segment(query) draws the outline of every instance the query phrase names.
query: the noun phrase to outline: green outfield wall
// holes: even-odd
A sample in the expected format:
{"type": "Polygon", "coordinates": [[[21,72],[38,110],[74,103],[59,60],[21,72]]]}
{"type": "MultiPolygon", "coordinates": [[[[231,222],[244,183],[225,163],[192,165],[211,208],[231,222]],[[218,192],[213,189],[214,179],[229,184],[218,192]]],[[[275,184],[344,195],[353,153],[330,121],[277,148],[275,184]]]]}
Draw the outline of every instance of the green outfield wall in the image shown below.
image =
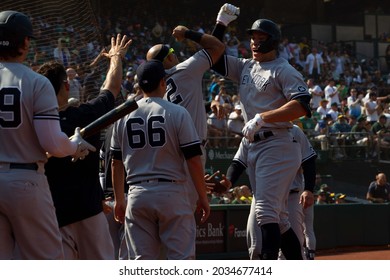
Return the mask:
{"type": "MultiPolygon", "coordinates": [[[[314,205],[314,228],[317,240],[317,250],[353,246],[365,246],[390,245],[390,204],[370,204],[349,203],[345,204],[314,205]]],[[[196,250],[198,259],[248,259],[246,240],[246,224],[249,211],[249,205],[212,205],[210,218],[204,223],[200,224],[197,216],[197,227],[196,250]]]]}

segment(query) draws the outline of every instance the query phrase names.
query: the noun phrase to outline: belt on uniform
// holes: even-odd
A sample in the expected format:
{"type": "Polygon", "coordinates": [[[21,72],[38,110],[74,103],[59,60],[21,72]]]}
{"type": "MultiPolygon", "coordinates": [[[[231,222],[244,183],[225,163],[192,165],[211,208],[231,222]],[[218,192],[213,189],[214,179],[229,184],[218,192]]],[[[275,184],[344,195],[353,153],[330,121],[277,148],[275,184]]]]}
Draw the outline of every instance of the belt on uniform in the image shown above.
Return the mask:
{"type": "Polygon", "coordinates": [[[157,178],[155,179],[143,180],[141,181],[131,182],[130,185],[135,185],[147,183],[158,182],[169,182],[174,183],[177,181],[168,179],[161,178],[157,178]]]}
{"type": "Polygon", "coordinates": [[[9,166],[10,169],[20,169],[33,170],[37,171],[38,169],[38,164],[36,163],[10,163],[9,166]]]}
{"type": "Polygon", "coordinates": [[[274,136],[274,133],[271,131],[260,131],[260,132],[255,134],[254,137],[254,142],[258,142],[259,141],[264,140],[272,136],[274,136]]]}

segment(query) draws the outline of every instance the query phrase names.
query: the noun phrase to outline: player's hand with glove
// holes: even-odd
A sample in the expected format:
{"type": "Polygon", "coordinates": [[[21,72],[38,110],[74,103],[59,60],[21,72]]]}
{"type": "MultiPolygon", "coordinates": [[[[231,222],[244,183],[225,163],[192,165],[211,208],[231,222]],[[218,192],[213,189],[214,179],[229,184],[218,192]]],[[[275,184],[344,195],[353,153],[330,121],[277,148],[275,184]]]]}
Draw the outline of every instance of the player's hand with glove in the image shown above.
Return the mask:
{"type": "Polygon", "coordinates": [[[234,21],[237,18],[240,13],[240,8],[235,6],[231,4],[225,3],[220,9],[216,19],[217,23],[219,23],[225,26],[228,26],[230,22],[234,21]]]}
{"type": "Polygon", "coordinates": [[[246,138],[251,142],[253,142],[255,133],[259,131],[260,129],[265,123],[260,114],[256,114],[255,117],[247,122],[242,130],[242,132],[245,138],[246,138]]]}
{"type": "Polygon", "coordinates": [[[77,144],[77,148],[76,152],[72,156],[72,161],[74,162],[78,160],[79,159],[83,160],[89,153],[90,151],[95,152],[96,148],[83,139],[80,133],[80,127],[77,127],[73,136],[70,137],[70,141],[77,144]]]}

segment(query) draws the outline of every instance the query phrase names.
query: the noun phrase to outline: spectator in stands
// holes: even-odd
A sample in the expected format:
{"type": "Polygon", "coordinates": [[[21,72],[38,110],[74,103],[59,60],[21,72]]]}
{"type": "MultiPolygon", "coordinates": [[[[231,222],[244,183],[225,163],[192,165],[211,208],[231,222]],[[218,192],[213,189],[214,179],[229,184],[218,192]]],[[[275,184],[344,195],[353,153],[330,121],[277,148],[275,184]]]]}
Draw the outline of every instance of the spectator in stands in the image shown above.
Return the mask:
{"type": "Polygon", "coordinates": [[[387,180],[386,174],[381,172],[376,175],[375,181],[374,181],[370,183],[366,197],[366,199],[374,203],[382,203],[390,201],[390,186],[387,180]]]}
{"type": "Polygon", "coordinates": [[[315,135],[316,133],[315,140],[322,142],[321,143],[321,149],[324,150],[328,150],[329,134],[329,127],[333,124],[331,116],[328,114],[320,120],[316,125],[315,130],[315,135]]]}
{"type": "Polygon", "coordinates": [[[226,54],[229,55],[237,57],[239,57],[239,50],[238,48],[240,44],[240,42],[237,37],[233,34],[232,35],[229,39],[226,44],[226,54]]]}
{"type": "Polygon", "coordinates": [[[243,202],[240,198],[242,197],[240,186],[237,186],[233,188],[228,191],[231,191],[233,195],[233,199],[231,203],[232,204],[244,204],[244,200],[243,202]]]}
{"type": "Polygon", "coordinates": [[[371,133],[370,129],[367,125],[367,122],[365,116],[361,116],[357,119],[357,123],[351,128],[352,136],[353,140],[355,141],[356,145],[366,147],[363,149],[359,149],[357,152],[357,156],[361,156],[361,153],[365,153],[363,154],[365,158],[368,156],[368,151],[370,151],[372,143],[371,138],[371,133]]]}
{"type": "Polygon", "coordinates": [[[369,94],[369,99],[368,101],[364,103],[365,112],[367,116],[367,121],[369,122],[373,125],[375,123],[379,120],[379,116],[381,112],[381,110],[380,101],[377,101],[377,96],[376,92],[372,91],[370,91],[369,94]]]}
{"type": "Polygon", "coordinates": [[[289,48],[288,47],[289,42],[288,38],[284,36],[279,44],[279,57],[282,57],[288,61],[294,56],[291,53],[289,48]]]}
{"type": "Polygon", "coordinates": [[[313,47],[311,53],[308,54],[306,58],[306,72],[310,78],[314,78],[315,80],[319,80],[321,75],[321,71],[322,65],[324,62],[321,55],[317,52],[317,48],[313,47]]]}
{"type": "Polygon", "coordinates": [[[209,96],[211,99],[212,100],[216,99],[214,98],[218,95],[221,86],[224,86],[225,79],[218,76],[216,76],[216,82],[211,84],[209,90],[209,96]]]}
{"type": "Polygon", "coordinates": [[[296,41],[296,39],[297,38],[293,37],[292,38],[288,45],[289,50],[291,54],[292,54],[296,61],[299,60],[299,56],[301,52],[300,53],[300,48],[296,41]]]}
{"type": "Polygon", "coordinates": [[[330,129],[329,140],[331,144],[334,148],[336,153],[334,158],[338,159],[346,157],[347,155],[345,148],[346,144],[349,143],[349,132],[351,131],[351,127],[350,126],[347,122],[345,115],[339,115],[336,122],[332,125],[330,129]]]}
{"type": "Polygon", "coordinates": [[[328,80],[328,84],[327,85],[324,89],[325,98],[329,101],[328,105],[328,109],[329,108],[331,104],[336,103],[339,107],[340,105],[339,91],[335,85],[335,80],[332,78],[328,80]]]}
{"type": "Polygon", "coordinates": [[[77,73],[76,73],[75,69],[71,68],[67,68],[69,69],[66,69],[68,84],[69,82],[69,97],[77,99],[78,101],[82,101],[83,99],[83,95],[82,97],[83,91],[82,87],[80,83],[76,78],[77,73]]]}
{"type": "Polygon", "coordinates": [[[347,105],[349,109],[349,114],[352,116],[356,116],[354,117],[359,118],[362,113],[362,109],[363,105],[364,105],[362,100],[363,98],[363,94],[358,94],[356,87],[352,87],[350,90],[350,95],[347,99],[347,105]]]}
{"type": "Polygon", "coordinates": [[[296,58],[295,57],[291,57],[289,60],[289,64],[292,66],[299,72],[303,75],[304,75],[304,67],[300,66],[302,65],[296,62],[296,58]]]}
{"type": "Polygon", "coordinates": [[[207,120],[208,130],[208,136],[209,142],[211,147],[216,148],[218,148],[222,146],[227,146],[227,144],[225,140],[227,132],[227,118],[230,114],[231,108],[230,104],[226,103],[225,103],[221,106],[223,106],[224,117],[222,118],[217,118],[217,116],[214,111],[209,115],[207,120]]]}
{"type": "Polygon", "coordinates": [[[338,117],[341,112],[340,113],[338,105],[335,101],[334,103],[332,103],[330,108],[327,113],[331,115],[333,123],[334,122],[336,122],[338,117]]]}
{"type": "Polygon", "coordinates": [[[253,195],[251,190],[247,185],[243,185],[240,187],[240,191],[241,195],[240,200],[245,204],[251,204],[252,202],[253,195]]]}
{"type": "Polygon", "coordinates": [[[126,75],[125,79],[123,83],[123,87],[126,92],[127,95],[133,93],[134,89],[134,73],[130,70],[129,69],[126,73],[126,75]]]}
{"type": "Polygon", "coordinates": [[[67,47],[66,46],[66,41],[64,38],[60,38],[59,37],[57,47],[54,49],[53,53],[54,59],[58,61],[64,65],[64,67],[68,67],[68,64],[69,66],[71,56],[69,51],[67,47]]]}
{"type": "Polygon", "coordinates": [[[310,100],[311,109],[315,111],[320,105],[320,103],[324,96],[324,93],[320,86],[315,84],[314,80],[313,78],[309,78],[307,81],[307,84],[309,92],[311,95],[311,102],[310,100]]]}
{"type": "Polygon", "coordinates": [[[299,118],[299,120],[302,126],[302,130],[306,133],[305,134],[309,136],[314,134],[314,130],[317,123],[316,116],[314,116],[319,114],[317,113],[313,114],[313,116],[310,118],[306,116],[306,115],[299,118]]]}
{"type": "Polygon", "coordinates": [[[343,101],[341,100],[346,100],[348,96],[349,88],[346,84],[344,78],[340,78],[338,81],[338,84],[337,82],[336,87],[339,93],[339,97],[341,103],[343,101]]]}
{"type": "Polygon", "coordinates": [[[207,102],[211,102],[211,100],[214,100],[216,93],[214,94],[212,93],[216,90],[215,88],[219,79],[217,75],[216,74],[212,74],[210,77],[210,83],[208,87],[208,91],[207,93],[206,100],[207,102]]]}
{"type": "Polygon", "coordinates": [[[332,132],[337,133],[347,133],[351,131],[351,127],[347,121],[345,115],[340,115],[337,117],[337,121],[332,125],[332,132]]]}
{"type": "Polygon", "coordinates": [[[328,108],[327,104],[330,102],[326,99],[322,99],[319,104],[320,105],[317,109],[316,112],[319,113],[320,117],[320,119],[322,119],[327,115],[330,108],[328,108]]]}
{"type": "Polygon", "coordinates": [[[386,127],[386,125],[387,119],[385,115],[380,115],[380,116],[377,122],[376,122],[372,125],[371,130],[373,137],[373,146],[374,152],[373,150],[374,155],[372,156],[375,156],[375,151],[379,151],[384,152],[384,156],[388,157],[389,153],[390,143],[390,129],[386,127]]]}
{"type": "Polygon", "coordinates": [[[222,85],[219,87],[219,91],[217,95],[216,95],[214,100],[218,101],[221,105],[228,104],[231,106],[233,105],[231,100],[231,96],[227,93],[226,88],[224,85],[222,85]]]}
{"type": "Polygon", "coordinates": [[[334,195],[335,195],[331,190],[330,186],[327,184],[325,183],[320,186],[320,192],[324,192],[325,194],[326,203],[328,203],[329,204],[334,202],[334,195]]]}
{"type": "Polygon", "coordinates": [[[335,204],[343,204],[347,202],[345,201],[346,195],[342,193],[337,193],[335,196],[335,204]]]}
{"type": "Polygon", "coordinates": [[[322,190],[320,190],[317,194],[316,204],[322,205],[323,204],[328,204],[326,194],[326,192],[322,190]]]}
{"type": "Polygon", "coordinates": [[[242,134],[242,130],[244,126],[244,119],[242,113],[241,104],[240,106],[239,104],[234,106],[234,110],[229,115],[227,123],[229,135],[232,139],[229,143],[229,147],[238,147],[239,143],[241,142],[242,134]]]}

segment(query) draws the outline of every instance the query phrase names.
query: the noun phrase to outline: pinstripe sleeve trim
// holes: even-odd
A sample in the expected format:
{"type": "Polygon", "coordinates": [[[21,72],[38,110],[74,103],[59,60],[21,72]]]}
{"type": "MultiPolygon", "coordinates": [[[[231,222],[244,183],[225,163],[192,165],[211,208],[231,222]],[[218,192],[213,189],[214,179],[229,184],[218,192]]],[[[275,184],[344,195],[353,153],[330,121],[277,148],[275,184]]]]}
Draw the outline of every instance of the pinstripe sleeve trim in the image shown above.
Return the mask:
{"type": "Polygon", "coordinates": [[[308,156],[305,158],[303,158],[301,162],[303,163],[304,162],[314,157],[317,157],[317,154],[314,152],[312,153],[308,156]]]}
{"type": "Polygon", "coordinates": [[[196,141],[189,142],[189,143],[182,144],[181,143],[180,148],[184,148],[189,147],[195,145],[200,145],[201,143],[201,141],[200,140],[196,140],[196,141]]]}
{"type": "Polygon", "coordinates": [[[245,167],[245,170],[247,168],[247,164],[239,159],[238,158],[234,158],[232,161],[238,162],[240,164],[245,167]]]}
{"type": "Polygon", "coordinates": [[[212,58],[211,57],[208,52],[204,49],[200,50],[204,53],[207,58],[209,62],[209,67],[211,68],[213,64],[212,58]]]}
{"type": "Polygon", "coordinates": [[[38,115],[34,115],[33,118],[35,120],[60,120],[60,119],[59,115],[43,114],[36,114],[38,115]]]}
{"type": "Polygon", "coordinates": [[[309,96],[311,95],[306,92],[302,92],[304,93],[299,93],[293,94],[291,99],[294,100],[294,99],[298,99],[303,97],[308,98],[312,98],[309,96]]]}

